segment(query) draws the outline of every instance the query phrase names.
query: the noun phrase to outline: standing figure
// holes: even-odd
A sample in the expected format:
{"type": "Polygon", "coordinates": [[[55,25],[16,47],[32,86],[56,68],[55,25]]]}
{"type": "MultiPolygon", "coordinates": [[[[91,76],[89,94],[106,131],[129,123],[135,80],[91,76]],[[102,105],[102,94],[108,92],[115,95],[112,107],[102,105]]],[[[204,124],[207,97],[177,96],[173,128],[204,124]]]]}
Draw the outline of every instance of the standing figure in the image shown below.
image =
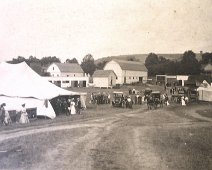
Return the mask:
{"type": "Polygon", "coordinates": [[[70,106],[71,115],[77,114],[76,113],[75,104],[74,99],[71,99],[70,106]]]}
{"type": "Polygon", "coordinates": [[[181,102],[182,106],[186,106],[184,97],[181,97],[181,102]]]}
{"type": "Polygon", "coordinates": [[[4,104],[6,103],[4,103],[0,105],[0,123],[2,124],[4,120],[4,113],[5,115],[4,111],[5,113],[4,104]]]}
{"type": "Polygon", "coordinates": [[[22,104],[21,114],[19,122],[20,123],[22,124],[29,123],[29,120],[28,115],[26,111],[25,104],[22,104]]]}
{"type": "Polygon", "coordinates": [[[1,109],[3,121],[3,125],[8,125],[12,123],[8,110],[5,109],[6,104],[4,102],[1,106],[1,109]]]}
{"type": "Polygon", "coordinates": [[[77,98],[76,108],[76,112],[79,114],[81,114],[81,103],[80,98],[77,98]]]}
{"type": "Polygon", "coordinates": [[[110,99],[111,101],[110,97],[111,99],[110,94],[108,91],[108,104],[110,104],[110,99]]]}

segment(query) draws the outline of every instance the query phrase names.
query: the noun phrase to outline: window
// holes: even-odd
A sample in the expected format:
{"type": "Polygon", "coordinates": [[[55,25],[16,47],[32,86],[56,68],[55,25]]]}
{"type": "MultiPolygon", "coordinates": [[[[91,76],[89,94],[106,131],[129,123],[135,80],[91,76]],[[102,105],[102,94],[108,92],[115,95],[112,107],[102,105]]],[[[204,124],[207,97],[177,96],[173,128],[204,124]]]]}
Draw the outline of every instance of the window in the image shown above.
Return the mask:
{"type": "Polygon", "coordinates": [[[131,79],[131,77],[128,78],[131,79]]]}
{"type": "Polygon", "coordinates": [[[62,81],[62,83],[69,83],[69,81],[62,81]]]}
{"type": "Polygon", "coordinates": [[[54,71],[54,66],[53,69],[54,71]]]}
{"type": "Polygon", "coordinates": [[[75,73],[74,76],[75,78],[75,73]]]}
{"type": "Polygon", "coordinates": [[[133,78],[134,80],[134,77],[133,78]]]}
{"type": "Polygon", "coordinates": [[[66,76],[69,77],[69,75],[66,76]]]}

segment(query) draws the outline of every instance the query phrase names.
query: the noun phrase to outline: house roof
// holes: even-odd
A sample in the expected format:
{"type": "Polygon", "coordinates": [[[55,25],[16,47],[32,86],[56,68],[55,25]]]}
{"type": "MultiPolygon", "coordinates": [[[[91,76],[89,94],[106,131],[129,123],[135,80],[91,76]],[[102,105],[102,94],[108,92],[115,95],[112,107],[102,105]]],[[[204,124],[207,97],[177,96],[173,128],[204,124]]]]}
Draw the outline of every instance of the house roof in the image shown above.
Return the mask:
{"type": "Polygon", "coordinates": [[[118,60],[113,60],[119,64],[122,70],[126,70],[139,71],[147,71],[147,69],[145,65],[143,63],[139,62],[132,61],[118,60]]]}
{"type": "Polygon", "coordinates": [[[79,64],[75,63],[53,63],[58,66],[59,70],[64,73],[84,73],[82,69],[79,64]]]}
{"type": "Polygon", "coordinates": [[[116,77],[116,75],[113,70],[96,70],[93,75],[93,77],[108,77],[111,73],[115,74],[116,77]]]}

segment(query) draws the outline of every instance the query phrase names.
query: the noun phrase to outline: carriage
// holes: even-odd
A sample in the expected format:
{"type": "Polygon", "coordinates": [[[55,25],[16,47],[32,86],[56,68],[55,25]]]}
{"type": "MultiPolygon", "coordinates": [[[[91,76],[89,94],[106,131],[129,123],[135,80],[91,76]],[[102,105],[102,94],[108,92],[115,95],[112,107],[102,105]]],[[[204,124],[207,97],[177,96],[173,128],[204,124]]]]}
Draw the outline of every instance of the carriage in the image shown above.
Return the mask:
{"type": "Polygon", "coordinates": [[[117,107],[124,107],[125,106],[125,102],[124,93],[122,92],[113,92],[113,97],[112,106],[117,107]]]}
{"type": "Polygon", "coordinates": [[[151,92],[151,93],[147,98],[147,103],[148,109],[152,109],[152,108],[156,109],[158,106],[161,107],[163,106],[163,101],[161,97],[161,92],[159,91],[155,91],[151,92]]]}

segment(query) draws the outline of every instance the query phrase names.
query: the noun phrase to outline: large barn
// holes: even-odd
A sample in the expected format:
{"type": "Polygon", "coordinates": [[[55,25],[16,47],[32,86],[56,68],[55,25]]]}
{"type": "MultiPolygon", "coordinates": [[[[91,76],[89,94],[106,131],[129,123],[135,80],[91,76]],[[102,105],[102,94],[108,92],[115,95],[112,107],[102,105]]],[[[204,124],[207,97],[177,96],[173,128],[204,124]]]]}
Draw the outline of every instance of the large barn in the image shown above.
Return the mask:
{"type": "Polygon", "coordinates": [[[117,76],[116,84],[130,84],[138,82],[146,83],[147,81],[147,69],[144,64],[143,64],[140,62],[131,61],[119,60],[112,60],[105,64],[104,70],[113,70],[117,76]]]}
{"type": "Polygon", "coordinates": [[[116,77],[117,77],[113,70],[96,70],[93,75],[93,79],[94,87],[98,87],[103,88],[101,87],[107,88],[111,88],[116,85],[116,77]]]}

